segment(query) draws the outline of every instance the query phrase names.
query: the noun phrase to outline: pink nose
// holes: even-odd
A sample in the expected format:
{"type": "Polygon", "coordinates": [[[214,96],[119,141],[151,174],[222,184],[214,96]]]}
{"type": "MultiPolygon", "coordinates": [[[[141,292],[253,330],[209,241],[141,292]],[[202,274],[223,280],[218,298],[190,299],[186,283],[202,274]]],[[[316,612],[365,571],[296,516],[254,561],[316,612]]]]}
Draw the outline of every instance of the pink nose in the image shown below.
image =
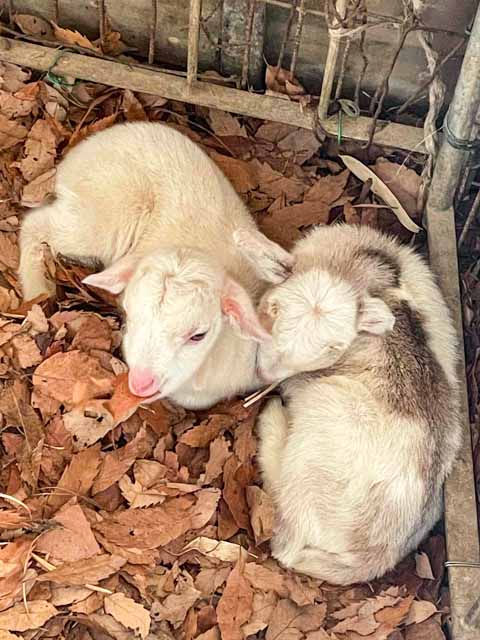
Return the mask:
{"type": "Polygon", "coordinates": [[[130,369],[128,379],[130,391],[137,396],[146,397],[150,396],[159,391],[159,385],[152,373],[146,370],[138,369],[130,369]]]}

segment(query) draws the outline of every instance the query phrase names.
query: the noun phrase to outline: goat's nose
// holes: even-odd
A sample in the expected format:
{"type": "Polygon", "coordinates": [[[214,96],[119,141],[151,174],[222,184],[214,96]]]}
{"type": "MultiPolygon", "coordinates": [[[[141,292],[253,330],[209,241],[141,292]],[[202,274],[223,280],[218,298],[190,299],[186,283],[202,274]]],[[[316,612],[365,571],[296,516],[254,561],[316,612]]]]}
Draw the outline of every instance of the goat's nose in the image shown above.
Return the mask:
{"type": "Polygon", "coordinates": [[[147,370],[133,368],[129,372],[128,379],[130,391],[137,396],[146,397],[150,396],[159,391],[159,384],[154,375],[147,370]]]}

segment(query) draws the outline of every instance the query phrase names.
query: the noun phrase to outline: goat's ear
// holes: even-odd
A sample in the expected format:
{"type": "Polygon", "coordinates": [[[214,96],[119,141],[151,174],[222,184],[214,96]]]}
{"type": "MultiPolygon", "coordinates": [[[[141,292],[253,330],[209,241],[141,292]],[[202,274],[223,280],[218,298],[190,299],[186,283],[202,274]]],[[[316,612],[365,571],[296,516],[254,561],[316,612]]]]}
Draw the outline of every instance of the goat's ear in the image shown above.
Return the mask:
{"type": "Polygon", "coordinates": [[[119,294],[124,290],[129,280],[133,274],[138,261],[138,257],[132,256],[125,256],[114,263],[114,264],[100,272],[88,276],[81,281],[85,284],[108,291],[113,294],[119,294]]]}
{"type": "Polygon", "coordinates": [[[393,328],[395,321],[394,316],[387,304],[377,297],[372,297],[368,296],[364,298],[360,314],[358,330],[378,335],[382,335],[393,328]]]}
{"type": "Polygon", "coordinates": [[[294,256],[277,244],[270,240],[260,232],[254,229],[241,228],[235,231],[233,235],[234,240],[237,247],[242,254],[249,262],[261,279],[272,284],[279,284],[286,280],[290,275],[295,262],[294,256]]]}
{"type": "Polygon", "coordinates": [[[221,296],[221,306],[222,312],[229,320],[242,334],[259,341],[270,339],[270,334],[262,327],[254,307],[246,291],[237,283],[228,277],[224,284],[221,296]]]}

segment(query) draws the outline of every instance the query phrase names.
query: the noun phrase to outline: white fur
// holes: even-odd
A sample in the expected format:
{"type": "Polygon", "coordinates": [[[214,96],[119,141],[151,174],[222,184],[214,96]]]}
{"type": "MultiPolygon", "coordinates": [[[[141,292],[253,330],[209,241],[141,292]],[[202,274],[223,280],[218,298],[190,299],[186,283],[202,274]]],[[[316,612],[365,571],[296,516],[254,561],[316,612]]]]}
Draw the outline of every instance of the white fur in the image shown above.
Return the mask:
{"type": "Polygon", "coordinates": [[[225,176],[200,148],[180,133],[161,124],[136,123],[115,126],[88,139],[70,151],[58,166],[55,201],[26,215],[20,237],[21,252],[20,277],[26,300],[43,293],[54,293],[45,275],[42,254],[42,243],[48,244],[53,252],[86,261],[93,258],[102,262],[107,269],[86,279],[86,283],[117,293],[123,292],[127,316],[124,350],[127,365],[151,371],[161,388],[157,397],[170,396],[173,400],[189,408],[207,407],[222,398],[254,388],[258,382],[255,372],[256,340],[262,340],[264,333],[257,320],[251,300],[256,301],[262,285],[254,270],[238,250],[232,234],[241,227],[256,232],[253,220],[225,176]],[[204,340],[192,344],[188,336],[208,331],[204,340]]]}
{"type": "Polygon", "coordinates": [[[260,439],[259,460],[267,490],[273,493],[278,510],[278,521],[272,544],[273,555],[288,567],[334,583],[345,584],[369,580],[384,574],[419,544],[441,515],[443,482],[450,471],[461,442],[456,366],[458,343],[450,314],[428,267],[414,252],[372,229],[342,226],[318,229],[298,243],[293,253],[296,261],[294,276],[265,294],[261,306],[265,324],[271,326],[274,341],[261,350],[271,378],[313,369],[315,362],[323,361],[329,368],[322,373],[300,375],[282,384],[285,408],[279,399],[270,400],[258,419],[260,439]],[[420,314],[429,352],[439,367],[444,391],[412,385],[395,406],[392,400],[403,383],[405,371],[416,366],[416,337],[404,350],[393,337],[405,329],[393,324],[388,310],[404,303],[420,314]],[[390,286],[388,273],[380,267],[376,270],[369,258],[358,258],[358,249],[380,250],[401,267],[400,286],[390,286]],[[430,417],[429,410],[447,401],[440,422],[430,417]],[[328,357],[328,346],[339,345],[340,357],[328,357]],[[393,361],[397,365],[384,375],[383,363],[393,361]]]}

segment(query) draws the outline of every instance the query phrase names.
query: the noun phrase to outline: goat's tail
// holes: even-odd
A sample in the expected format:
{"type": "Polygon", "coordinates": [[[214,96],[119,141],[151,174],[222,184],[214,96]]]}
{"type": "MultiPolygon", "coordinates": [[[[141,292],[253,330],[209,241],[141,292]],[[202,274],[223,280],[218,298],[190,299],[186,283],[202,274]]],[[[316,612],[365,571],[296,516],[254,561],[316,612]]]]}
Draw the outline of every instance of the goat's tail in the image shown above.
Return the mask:
{"type": "Polygon", "coordinates": [[[51,204],[27,213],[23,221],[19,236],[20,253],[19,276],[25,302],[43,294],[52,295],[55,289],[53,284],[46,278],[42,244],[48,244],[50,239],[50,228],[48,210],[51,204]]]}

